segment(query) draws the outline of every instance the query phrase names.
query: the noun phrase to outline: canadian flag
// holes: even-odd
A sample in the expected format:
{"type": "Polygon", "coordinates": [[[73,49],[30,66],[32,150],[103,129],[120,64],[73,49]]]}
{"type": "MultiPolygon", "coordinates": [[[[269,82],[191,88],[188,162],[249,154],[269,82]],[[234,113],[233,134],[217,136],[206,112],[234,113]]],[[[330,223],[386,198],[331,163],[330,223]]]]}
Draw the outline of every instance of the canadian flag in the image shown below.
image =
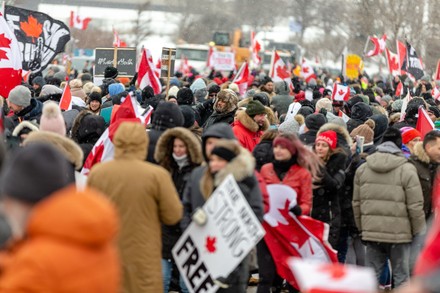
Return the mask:
{"type": "Polygon", "coordinates": [[[424,108],[421,106],[418,110],[418,117],[417,121],[416,128],[421,134],[421,139],[423,140],[425,135],[429,132],[435,129],[434,123],[433,122],[424,108]]]}
{"type": "Polygon", "coordinates": [[[252,31],[251,34],[251,45],[252,59],[253,65],[257,67],[258,66],[261,64],[261,58],[259,55],[260,50],[261,52],[261,47],[260,43],[256,40],[254,31],[252,31]]]}
{"type": "Polygon", "coordinates": [[[144,49],[142,55],[141,61],[139,65],[138,76],[139,88],[143,89],[149,84],[153,89],[155,94],[161,93],[162,87],[159,78],[156,73],[151,53],[148,49],[144,49]]]}
{"type": "Polygon", "coordinates": [[[295,278],[291,271],[287,262],[288,258],[294,256],[306,259],[313,259],[328,263],[333,262],[337,262],[337,253],[331,247],[327,241],[328,237],[329,228],[327,224],[307,216],[296,216],[288,210],[297,204],[296,198],[297,194],[292,188],[286,185],[276,184],[267,185],[268,205],[268,211],[264,216],[263,226],[267,232],[264,239],[270,251],[277,269],[278,274],[294,286],[297,287],[295,278]]]}
{"type": "Polygon", "coordinates": [[[158,78],[160,78],[161,72],[161,67],[162,67],[161,63],[161,59],[159,57],[156,63],[155,72],[155,73],[158,78]]]}
{"type": "Polygon", "coordinates": [[[388,66],[389,71],[392,76],[397,76],[401,74],[401,69],[400,60],[398,54],[394,53],[392,53],[387,47],[385,51],[386,53],[386,55],[388,66]]]}
{"type": "Polygon", "coordinates": [[[435,76],[434,78],[435,82],[436,80],[440,80],[440,58],[437,63],[435,76]]]}
{"type": "Polygon", "coordinates": [[[290,267],[299,285],[300,292],[309,293],[376,293],[378,290],[377,282],[374,270],[371,268],[349,265],[345,265],[338,263],[322,263],[315,261],[306,260],[299,258],[290,258],[288,261],[290,267]]]}
{"type": "Polygon", "coordinates": [[[151,118],[152,109],[147,109],[142,115],[136,106],[135,99],[132,95],[128,95],[117,109],[116,113],[112,114],[110,125],[95,144],[87,158],[81,171],[81,174],[88,175],[91,169],[95,164],[112,160],[114,157],[114,146],[112,141],[117,129],[122,122],[128,121],[144,123],[151,118]]]}
{"type": "Polygon", "coordinates": [[[181,59],[179,71],[185,76],[186,76],[190,75],[191,71],[190,70],[190,66],[189,66],[187,57],[182,54],[181,57],[181,59]]]}
{"type": "Polygon", "coordinates": [[[206,67],[208,68],[212,68],[214,63],[213,62],[213,53],[214,51],[213,46],[210,46],[208,52],[207,62],[206,67]]]}
{"type": "Polygon", "coordinates": [[[80,17],[77,13],[76,16],[74,11],[71,11],[70,14],[70,22],[69,24],[71,28],[76,28],[82,30],[86,30],[91,19],[90,17],[80,17]]]}
{"type": "Polygon", "coordinates": [[[371,37],[370,35],[369,40],[371,40],[373,42],[374,46],[374,48],[368,52],[367,52],[365,56],[368,57],[370,57],[375,56],[380,54],[385,50],[386,46],[386,40],[387,38],[385,34],[381,37],[383,38],[371,37]]]}
{"type": "Polygon", "coordinates": [[[0,96],[8,99],[9,92],[16,86],[21,84],[22,74],[22,68],[21,51],[18,44],[17,40],[14,34],[11,30],[3,15],[0,13],[0,83],[0,96]]]}
{"type": "Polygon", "coordinates": [[[115,29],[113,27],[113,32],[114,38],[113,43],[113,47],[127,47],[126,43],[120,39],[119,35],[115,29]]]}
{"type": "Polygon", "coordinates": [[[274,82],[284,81],[288,84],[291,91],[292,92],[294,88],[293,84],[291,80],[291,75],[287,68],[286,64],[284,62],[280,57],[276,51],[274,49],[273,53],[269,76],[271,77],[274,82]]]}
{"type": "Polygon", "coordinates": [[[306,60],[304,57],[302,60],[301,72],[300,74],[304,79],[307,83],[312,79],[316,79],[316,76],[313,69],[310,65],[306,60]]]}
{"type": "Polygon", "coordinates": [[[333,86],[332,99],[332,100],[339,101],[348,101],[350,97],[350,87],[335,83],[333,86]]]}
{"type": "Polygon", "coordinates": [[[436,87],[434,87],[431,92],[431,94],[435,100],[440,101],[440,90],[436,87]]]}
{"type": "Polygon", "coordinates": [[[400,97],[403,93],[403,86],[402,82],[399,82],[397,86],[395,91],[395,95],[396,97],[400,97]]]}
{"type": "Polygon", "coordinates": [[[72,97],[71,93],[70,86],[67,84],[64,88],[59,104],[60,109],[66,111],[71,110],[72,108],[72,97]]]}
{"type": "Polygon", "coordinates": [[[407,54],[407,49],[406,45],[401,42],[397,40],[396,41],[397,53],[399,57],[399,65],[402,67],[403,64],[407,54]]]}
{"type": "Polygon", "coordinates": [[[249,77],[250,73],[249,70],[249,66],[247,62],[246,62],[242,64],[237,74],[232,82],[237,84],[239,88],[239,91],[240,95],[244,95],[248,87],[249,77]]]}
{"type": "Polygon", "coordinates": [[[343,121],[347,123],[350,119],[350,117],[342,111],[340,110],[339,109],[338,116],[340,117],[344,120],[343,121]]]}

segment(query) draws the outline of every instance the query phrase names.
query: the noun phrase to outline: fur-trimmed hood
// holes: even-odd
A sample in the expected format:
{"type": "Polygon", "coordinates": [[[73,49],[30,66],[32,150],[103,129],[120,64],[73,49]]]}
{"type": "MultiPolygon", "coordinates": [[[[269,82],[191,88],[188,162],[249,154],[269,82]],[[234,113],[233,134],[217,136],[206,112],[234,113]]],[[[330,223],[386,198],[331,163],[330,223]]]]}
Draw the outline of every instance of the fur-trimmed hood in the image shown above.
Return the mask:
{"type": "MultiPolygon", "coordinates": [[[[350,146],[354,143],[353,142],[351,138],[347,129],[337,124],[331,123],[326,123],[320,128],[317,134],[317,136],[321,133],[325,131],[331,130],[335,131],[338,135],[338,141],[340,136],[341,137],[344,138],[348,145],[349,146],[350,146]]],[[[339,146],[339,141],[338,144],[339,146]]]]}
{"type": "Polygon", "coordinates": [[[414,146],[413,151],[413,155],[420,161],[424,163],[429,164],[431,160],[426,152],[423,147],[423,142],[417,142],[414,146]]]}
{"type": "Polygon", "coordinates": [[[226,177],[231,173],[237,182],[243,181],[244,179],[253,175],[255,168],[255,159],[249,151],[239,145],[237,141],[231,140],[221,139],[215,143],[215,147],[223,147],[233,151],[238,155],[228,163],[225,168],[216,173],[213,177],[208,168],[207,167],[200,183],[200,189],[205,198],[209,197],[215,187],[219,186],[226,177]]]}
{"type": "MultiPolygon", "coordinates": [[[[237,114],[237,118],[238,120],[245,128],[254,133],[260,130],[260,129],[259,125],[245,112],[247,111],[241,111],[237,114]]],[[[266,131],[269,128],[270,124],[269,120],[266,117],[265,122],[265,123],[262,129],[261,128],[262,131],[266,131]]]]}
{"type": "Polygon", "coordinates": [[[33,123],[29,121],[22,121],[15,127],[12,133],[12,136],[18,136],[21,131],[26,128],[30,129],[32,133],[34,131],[39,131],[39,130],[38,126],[33,123]]]}
{"type": "Polygon", "coordinates": [[[99,138],[105,130],[105,122],[102,116],[95,115],[87,110],[83,110],[78,114],[73,123],[71,131],[71,138],[76,142],[80,144],[86,143],[90,143],[94,144],[99,138]]]}
{"type": "Polygon", "coordinates": [[[80,147],[72,140],[66,137],[60,135],[56,133],[45,131],[31,132],[24,141],[24,145],[27,145],[31,143],[49,143],[61,152],[72,165],[74,165],[76,170],[78,170],[82,167],[83,161],[83,153],[80,147]]]}
{"type": "Polygon", "coordinates": [[[173,144],[174,139],[177,138],[181,139],[185,144],[192,163],[196,165],[200,165],[204,161],[203,159],[200,140],[189,130],[185,128],[181,127],[176,127],[167,130],[161,135],[157,143],[155,151],[154,158],[160,165],[167,169],[171,166],[164,166],[163,163],[168,160],[163,160],[172,156],[173,144]]]}

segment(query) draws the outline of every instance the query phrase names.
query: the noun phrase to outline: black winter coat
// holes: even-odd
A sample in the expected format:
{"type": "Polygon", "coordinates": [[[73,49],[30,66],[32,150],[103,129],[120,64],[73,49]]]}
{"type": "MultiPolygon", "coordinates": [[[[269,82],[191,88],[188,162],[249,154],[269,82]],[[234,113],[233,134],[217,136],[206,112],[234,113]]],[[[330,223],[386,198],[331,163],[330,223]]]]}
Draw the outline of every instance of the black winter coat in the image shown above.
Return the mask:
{"type": "Polygon", "coordinates": [[[341,208],[339,199],[343,190],[345,179],[345,168],[347,160],[347,156],[343,153],[335,153],[330,157],[322,171],[322,178],[320,182],[314,183],[320,187],[313,191],[313,202],[311,216],[313,218],[329,224],[330,226],[329,241],[332,247],[336,248],[338,244],[339,235],[341,224],[341,208]]]}
{"type": "Polygon", "coordinates": [[[273,149],[273,141],[271,140],[263,140],[258,144],[256,145],[252,153],[254,157],[256,160],[256,169],[258,172],[260,171],[262,166],[267,163],[273,162],[274,158],[273,149]]]}
{"type": "Polygon", "coordinates": [[[309,145],[313,145],[315,142],[318,130],[310,130],[300,135],[299,134],[299,138],[304,144],[309,145]]]}
{"type": "Polygon", "coordinates": [[[203,125],[203,128],[206,129],[215,124],[222,122],[229,124],[231,124],[234,122],[234,118],[236,110],[234,110],[232,111],[227,113],[223,113],[213,112],[213,113],[206,121],[203,125]]]}

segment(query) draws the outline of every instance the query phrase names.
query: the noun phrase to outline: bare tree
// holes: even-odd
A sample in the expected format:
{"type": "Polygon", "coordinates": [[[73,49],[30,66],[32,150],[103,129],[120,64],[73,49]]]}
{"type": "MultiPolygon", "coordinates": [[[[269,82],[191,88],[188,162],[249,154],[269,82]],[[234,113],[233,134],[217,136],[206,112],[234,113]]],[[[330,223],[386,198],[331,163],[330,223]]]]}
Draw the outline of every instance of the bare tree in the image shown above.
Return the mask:
{"type": "Polygon", "coordinates": [[[145,40],[145,38],[152,34],[150,27],[151,20],[150,17],[146,16],[146,12],[148,12],[150,7],[150,0],[146,1],[142,2],[137,5],[137,14],[135,19],[133,22],[133,28],[130,34],[134,35],[134,47],[138,47],[139,43],[140,43],[145,40]]]}
{"type": "Polygon", "coordinates": [[[113,33],[109,31],[103,30],[98,27],[89,25],[86,31],[81,30],[73,28],[71,28],[72,41],[74,41],[76,46],[83,48],[87,48],[108,47],[112,45],[113,39],[113,33]]]}

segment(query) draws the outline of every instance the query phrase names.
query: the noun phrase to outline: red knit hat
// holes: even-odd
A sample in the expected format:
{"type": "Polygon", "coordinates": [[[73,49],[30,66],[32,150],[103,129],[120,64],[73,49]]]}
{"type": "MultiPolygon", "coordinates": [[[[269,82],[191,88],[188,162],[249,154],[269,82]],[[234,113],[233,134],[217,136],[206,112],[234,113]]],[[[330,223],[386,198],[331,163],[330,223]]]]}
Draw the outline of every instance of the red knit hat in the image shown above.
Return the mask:
{"type": "Polygon", "coordinates": [[[291,154],[292,156],[296,154],[297,151],[296,148],[293,143],[289,138],[290,137],[283,136],[285,135],[281,136],[280,135],[276,137],[273,142],[273,147],[275,147],[278,145],[279,145],[283,148],[287,149],[291,154]]]}
{"type": "Polygon", "coordinates": [[[418,137],[421,137],[421,133],[416,129],[413,128],[413,129],[408,130],[403,133],[402,136],[402,140],[403,144],[406,144],[418,137]]]}
{"type": "Polygon", "coordinates": [[[337,146],[337,135],[335,131],[330,130],[320,133],[316,138],[315,143],[319,141],[323,141],[327,143],[331,149],[335,149],[337,146]]]}

